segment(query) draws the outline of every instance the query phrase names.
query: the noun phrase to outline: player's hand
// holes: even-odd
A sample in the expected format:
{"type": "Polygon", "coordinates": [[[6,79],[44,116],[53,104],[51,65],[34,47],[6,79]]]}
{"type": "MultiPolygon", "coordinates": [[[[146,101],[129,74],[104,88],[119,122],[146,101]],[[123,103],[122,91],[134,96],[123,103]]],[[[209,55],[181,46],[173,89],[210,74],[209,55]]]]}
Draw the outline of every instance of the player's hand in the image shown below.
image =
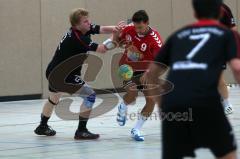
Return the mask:
{"type": "Polygon", "coordinates": [[[126,23],[124,21],[120,21],[117,25],[113,31],[113,33],[119,33],[126,27],[126,23]]]}
{"type": "Polygon", "coordinates": [[[107,51],[107,49],[105,45],[101,44],[97,46],[99,47],[97,48],[96,52],[101,53],[106,53],[107,51]]]}
{"type": "Polygon", "coordinates": [[[117,25],[117,27],[121,30],[122,30],[128,25],[124,22],[126,21],[120,21],[117,25]]]}

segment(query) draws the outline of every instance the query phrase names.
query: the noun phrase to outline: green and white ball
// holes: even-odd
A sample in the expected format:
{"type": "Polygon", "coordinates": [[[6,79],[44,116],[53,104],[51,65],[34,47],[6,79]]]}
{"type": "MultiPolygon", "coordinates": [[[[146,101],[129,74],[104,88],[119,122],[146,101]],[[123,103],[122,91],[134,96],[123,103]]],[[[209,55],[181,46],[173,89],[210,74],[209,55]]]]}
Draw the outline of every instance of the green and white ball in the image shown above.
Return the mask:
{"type": "Polygon", "coordinates": [[[124,80],[126,80],[126,81],[131,79],[133,75],[133,71],[132,67],[126,64],[122,65],[121,65],[118,70],[118,73],[120,77],[124,80]]]}

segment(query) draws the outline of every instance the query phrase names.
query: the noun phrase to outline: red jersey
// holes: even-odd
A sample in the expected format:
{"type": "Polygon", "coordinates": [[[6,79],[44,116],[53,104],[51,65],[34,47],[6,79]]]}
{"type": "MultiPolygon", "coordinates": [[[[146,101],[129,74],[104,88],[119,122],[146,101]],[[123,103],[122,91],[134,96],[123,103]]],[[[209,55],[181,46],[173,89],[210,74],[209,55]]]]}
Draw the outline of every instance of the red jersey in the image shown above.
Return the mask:
{"type": "Polygon", "coordinates": [[[160,36],[158,32],[157,31],[150,28],[149,32],[145,35],[140,35],[135,31],[135,27],[132,25],[128,25],[122,32],[120,36],[120,41],[123,41],[125,45],[125,50],[119,64],[121,65],[126,64],[130,65],[133,69],[135,71],[145,71],[148,67],[148,63],[146,62],[153,61],[154,61],[155,56],[157,55],[159,51],[163,44],[160,36]]]}

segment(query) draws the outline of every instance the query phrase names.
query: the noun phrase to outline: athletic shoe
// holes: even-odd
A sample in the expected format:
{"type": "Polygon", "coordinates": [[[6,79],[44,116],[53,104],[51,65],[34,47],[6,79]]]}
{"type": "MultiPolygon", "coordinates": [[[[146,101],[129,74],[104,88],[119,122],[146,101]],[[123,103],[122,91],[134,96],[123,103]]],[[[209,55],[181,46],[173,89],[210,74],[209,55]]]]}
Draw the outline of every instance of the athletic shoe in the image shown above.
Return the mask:
{"type": "Polygon", "coordinates": [[[134,140],[137,141],[144,141],[144,137],[140,135],[140,131],[136,129],[133,128],[131,131],[131,135],[134,140]]]}
{"type": "Polygon", "coordinates": [[[54,136],[56,133],[57,132],[50,127],[51,126],[46,125],[40,125],[33,131],[38,135],[39,135],[54,136]]]}
{"type": "Polygon", "coordinates": [[[97,139],[101,136],[98,134],[94,134],[90,132],[86,129],[87,130],[82,131],[78,130],[76,130],[74,138],[76,140],[92,140],[97,139]]]}

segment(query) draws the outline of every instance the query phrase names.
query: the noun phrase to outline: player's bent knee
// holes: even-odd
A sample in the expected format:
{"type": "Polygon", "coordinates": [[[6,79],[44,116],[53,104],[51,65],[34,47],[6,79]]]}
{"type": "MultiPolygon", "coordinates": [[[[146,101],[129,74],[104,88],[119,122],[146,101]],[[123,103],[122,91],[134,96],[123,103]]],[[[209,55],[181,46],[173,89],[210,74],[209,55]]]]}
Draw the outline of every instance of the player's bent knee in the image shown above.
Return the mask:
{"type": "Polygon", "coordinates": [[[94,93],[86,97],[84,97],[84,106],[89,109],[91,109],[93,106],[95,102],[96,98],[96,93],[94,93]]]}

